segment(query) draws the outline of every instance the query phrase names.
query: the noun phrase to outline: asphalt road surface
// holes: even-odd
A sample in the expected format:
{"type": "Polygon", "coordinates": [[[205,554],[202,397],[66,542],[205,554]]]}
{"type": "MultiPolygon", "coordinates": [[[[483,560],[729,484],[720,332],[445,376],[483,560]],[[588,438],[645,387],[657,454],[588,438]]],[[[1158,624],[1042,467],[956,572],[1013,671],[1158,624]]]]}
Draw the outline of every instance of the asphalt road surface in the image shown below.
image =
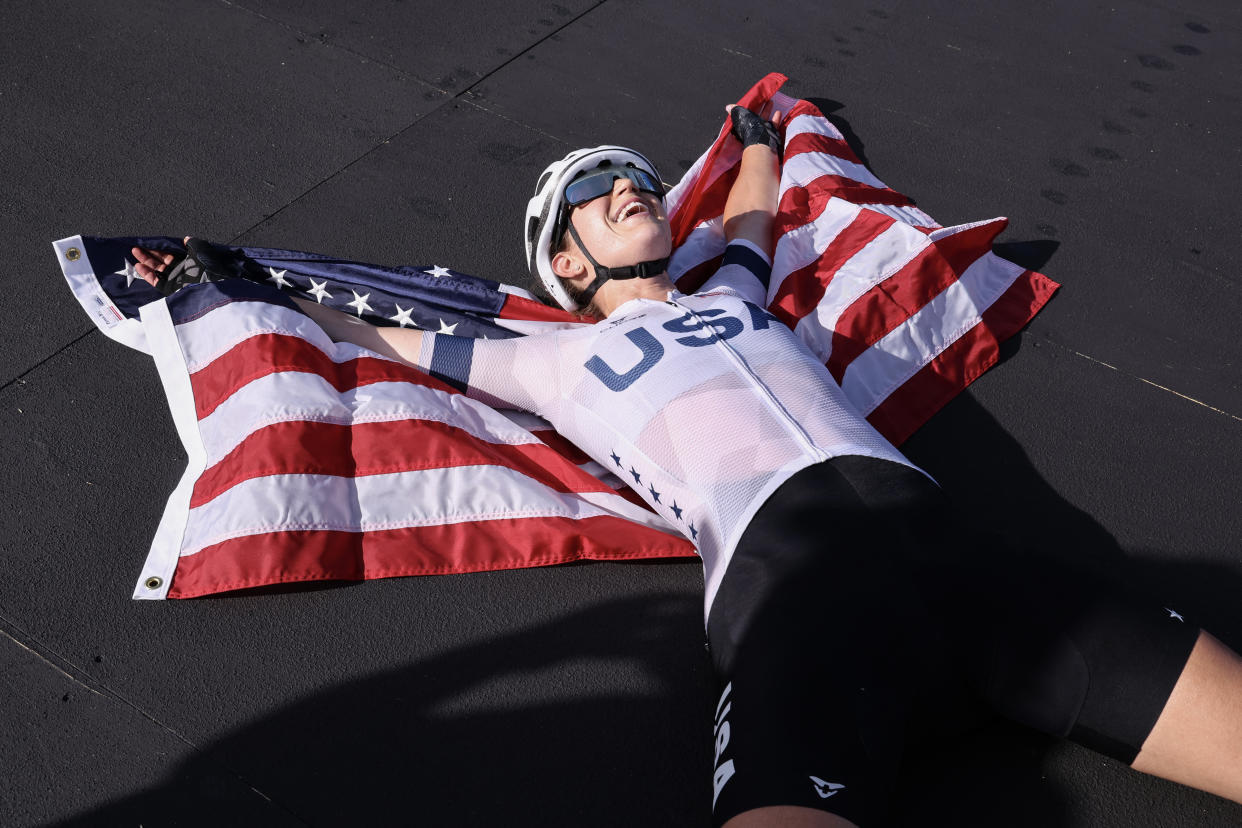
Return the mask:
{"type": "MultiPolygon", "coordinates": [[[[0,7],[4,46],[0,51],[0,263],[0,435],[0,825],[39,825],[706,825],[710,798],[712,688],[701,635],[701,575],[696,563],[597,564],[462,576],[411,578],[166,602],[133,602],[129,596],[166,498],[185,463],[150,360],[96,333],[62,282],[49,242],[70,235],[194,234],[217,241],[321,251],[364,261],[444,265],[510,282],[522,280],[521,215],[539,169],[572,148],[607,142],[640,146],[674,179],[709,144],[729,103],[770,70],[789,74],[788,93],[817,100],[850,135],[875,173],[944,224],[1009,215],[1002,252],[1064,284],[1058,296],[1006,350],[1006,359],[903,446],[984,526],[1049,553],[1085,558],[1145,586],[1234,646],[1242,646],[1242,483],[1242,291],[1238,196],[1242,189],[1242,7],[1227,0],[1116,2],[655,2],[647,0],[339,4],[322,0],[70,3],[11,0],[0,7]]],[[[900,826],[1242,826],[1242,806],[1137,773],[1084,749],[997,723],[910,755],[896,808],[900,826]]]]}

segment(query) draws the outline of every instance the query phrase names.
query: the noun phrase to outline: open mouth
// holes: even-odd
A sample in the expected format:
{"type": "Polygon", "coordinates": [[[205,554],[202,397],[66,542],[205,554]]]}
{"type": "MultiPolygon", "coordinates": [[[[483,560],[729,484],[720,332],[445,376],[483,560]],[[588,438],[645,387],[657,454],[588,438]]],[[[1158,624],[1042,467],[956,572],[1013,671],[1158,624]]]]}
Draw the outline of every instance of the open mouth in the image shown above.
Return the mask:
{"type": "Polygon", "coordinates": [[[649,208],[640,200],[634,200],[624,205],[615,216],[614,221],[619,223],[636,216],[651,214],[649,208]]]}

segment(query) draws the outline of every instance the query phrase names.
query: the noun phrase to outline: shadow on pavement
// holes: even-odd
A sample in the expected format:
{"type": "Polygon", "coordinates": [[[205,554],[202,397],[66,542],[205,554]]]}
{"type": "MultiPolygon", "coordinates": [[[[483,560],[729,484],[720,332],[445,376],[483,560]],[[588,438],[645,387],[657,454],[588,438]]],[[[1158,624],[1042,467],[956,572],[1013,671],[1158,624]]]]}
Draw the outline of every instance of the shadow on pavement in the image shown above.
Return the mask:
{"type": "MultiPolygon", "coordinates": [[[[110,824],[242,825],[296,824],[565,825],[706,825],[708,819],[712,682],[701,642],[672,621],[698,612],[696,599],[685,595],[611,601],[552,623],[508,633],[397,670],[334,688],[298,702],[203,749],[158,787],[59,823],[62,827],[110,824]],[[599,665],[638,666],[614,686],[599,665]],[[244,782],[226,789],[215,782],[224,768],[244,782]],[[249,784],[272,802],[236,795],[249,784]],[[557,686],[567,675],[575,678],[572,687],[557,686]]],[[[1023,449],[969,393],[963,394],[902,448],[935,476],[978,525],[1037,555],[1074,560],[1158,595],[1175,595],[1188,617],[1210,617],[1209,627],[1227,642],[1242,640],[1242,613],[1236,602],[1242,579],[1225,565],[1169,563],[1129,554],[1091,516],[1064,500],[1035,470],[1023,449]]],[[[926,802],[936,800],[939,815],[961,825],[1049,826],[1070,824],[1079,807],[1046,771],[1052,739],[992,719],[967,732],[911,751],[896,805],[898,825],[926,824],[926,802]],[[963,774],[970,776],[970,798],[942,796],[960,783],[963,774]]],[[[1175,820],[1195,795],[1172,786],[1160,805],[1175,820]]]]}
{"type": "Polygon", "coordinates": [[[705,825],[709,801],[711,686],[702,644],[668,632],[668,622],[700,613],[696,598],[660,596],[607,603],[545,625],[509,634],[387,673],[334,688],[298,702],[211,745],[174,770],[161,786],[59,823],[63,826],[140,825],[457,825],[705,825]],[[225,789],[208,781],[221,776],[221,765],[263,792],[278,808],[225,789]],[[605,667],[627,662],[639,664],[641,692],[635,692],[635,669],[627,669],[624,687],[609,685],[605,667]],[[675,742],[690,722],[702,733],[692,746],[675,742]],[[557,679],[574,683],[570,689],[555,686],[557,679]]]}

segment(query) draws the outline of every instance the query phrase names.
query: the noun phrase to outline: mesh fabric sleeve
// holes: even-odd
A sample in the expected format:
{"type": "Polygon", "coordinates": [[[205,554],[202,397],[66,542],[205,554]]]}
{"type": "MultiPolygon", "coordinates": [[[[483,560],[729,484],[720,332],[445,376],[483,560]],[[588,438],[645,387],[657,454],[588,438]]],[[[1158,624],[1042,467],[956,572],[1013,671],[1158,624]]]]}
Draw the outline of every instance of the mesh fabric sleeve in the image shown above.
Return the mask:
{"type": "Polygon", "coordinates": [[[704,284],[697,293],[707,293],[724,289],[760,307],[765,307],[767,303],[766,297],[771,274],[771,260],[758,246],[744,239],[735,239],[727,245],[720,268],[704,284]]]}
{"type": "Polygon", "coordinates": [[[519,409],[544,416],[559,396],[559,372],[557,368],[557,336],[556,332],[496,340],[479,339],[424,332],[418,364],[427,373],[470,396],[494,407],[519,409]]]}

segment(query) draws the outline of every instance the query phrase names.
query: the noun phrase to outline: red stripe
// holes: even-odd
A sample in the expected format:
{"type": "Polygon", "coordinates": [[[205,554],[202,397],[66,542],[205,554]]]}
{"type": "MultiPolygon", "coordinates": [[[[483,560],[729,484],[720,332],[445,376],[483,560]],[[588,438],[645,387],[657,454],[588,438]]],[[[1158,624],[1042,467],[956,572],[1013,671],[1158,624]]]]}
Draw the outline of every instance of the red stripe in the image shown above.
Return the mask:
{"type": "Polygon", "coordinates": [[[653,512],[655,511],[650,505],[646,503],[639,494],[627,485],[623,485],[620,489],[614,490],[616,494],[631,503],[653,512]]]}
{"type": "MultiPolygon", "coordinates": [[[[588,455],[555,431],[546,429],[530,432],[546,443],[571,463],[579,465],[593,461],[588,455]]],[[[619,489],[613,489],[601,482],[601,491],[613,492],[629,502],[649,511],[655,511],[640,495],[628,486],[623,486],[619,489]]]]}
{"type": "Polygon", "coordinates": [[[590,457],[574,444],[552,429],[531,430],[532,434],[569,462],[575,465],[580,465],[593,461],[590,457]]]}
{"type": "MultiPolygon", "coordinates": [[[[690,192],[683,201],[681,207],[670,219],[674,249],[683,243],[700,221],[722,214],[725,200],[736,176],[735,169],[711,183],[711,175],[729,136],[729,122],[727,117],[708,153],[699,177],[691,186],[690,192]]],[[[758,111],[787,80],[786,76],[776,73],[770,73],[758,82],[738,101],[738,105],[758,111]]]]}
{"type": "Polygon", "coordinates": [[[791,273],[782,283],[769,307],[773,314],[792,329],[801,318],[814,311],[823,297],[828,285],[841,266],[897,221],[893,218],[869,210],[860,210],[848,227],[842,230],[815,261],[791,273]]]}
{"type": "Polygon", "coordinates": [[[581,321],[577,316],[561,309],[552,307],[541,302],[512,294],[506,294],[505,299],[497,318],[530,321],[573,322],[581,321]]]}
{"type": "Polygon", "coordinates": [[[245,480],[278,474],[313,474],[349,477],[430,469],[478,465],[506,466],[558,492],[613,491],[599,480],[542,443],[511,445],[491,443],[453,426],[433,421],[409,419],[391,422],[359,423],[353,425],[300,421],[273,424],[254,431],[234,449],[200,476],[193,489],[190,507],[200,506],[245,480]]]}
{"type": "Polygon", "coordinates": [[[863,208],[868,204],[896,204],[900,206],[912,206],[913,202],[893,190],[883,190],[856,183],[852,186],[841,186],[841,182],[851,182],[851,179],[830,175],[822,175],[802,187],[789,187],[782,193],[777,209],[774,225],[774,239],[778,239],[786,233],[801,226],[816,222],[835,196],[863,208]],[[875,197],[871,198],[860,198],[856,188],[862,188],[875,197]]]}
{"type": "Polygon", "coordinates": [[[910,379],[894,391],[866,417],[887,439],[899,446],[933,415],[996,362],[1000,342],[1019,332],[1047,302],[1059,286],[1043,275],[1027,270],[1014,283],[982,316],[982,321],[946,349],[910,379]]]}
{"type": "Polygon", "coordinates": [[[295,336],[279,334],[262,334],[247,338],[190,376],[197,416],[200,420],[209,415],[223,402],[245,385],[266,375],[288,371],[318,374],[340,392],[369,384],[386,381],[408,382],[453,394],[459,393],[445,384],[412,367],[392,361],[373,357],[361,357],[337,363],[307,341],[295,336]]]}
{"type": "Polygon", "coordinates": [[[839,384],[850,362],[869,347],[905,321],[954,282],[975,262],[990,251],[992,242],[1009,223],[1002,219],[966,229],[932,242],[900,269],[853,302],[841,315],[834,328],[830,358],[827,367],[839,384]]]}
{"type": "Polygon", "coordinates": [[[168,597],[185,598],[264,585],[319,580],[357,580],[399,576],[487,571],[565,563],[580,560],[615,560],[694,556],[693,548],[686,540],[611,515],[581,519],[557,518],[507,519],[359,533],[324,531],[272,533],[229,540],[180,559],[168,597]]]}
{"type": "Polygon", "coordinates": [[[797,155],[814,152],[826,154],[849,162],[862,165],[863,163],[854,153],[852,149],[845,140],[820,133],[809,133],[800,133],[789,140],[784,149],[783,157],[785,162],[797,155]]]}
{"type": "Polygon", "coordinates": [[[826,174],[817,177],[802,187],[790,187],[782,194],[777,210],[777,237],[796,226],[814,221],[822,212],[830,198],[837,197],[856,205],[880,204],[898,206],[913,206],[914,202],[905,196],[888,188],[876,188],[843,176],[826,174]]]}
{"type": "MultiPolygon", "coordinates": [[[[705,182],[709,175],[711,167],[705,164],[700,180],[704,182],[702,190],[691,194],[683,203],[675,215],[669,219],[673,232],[673,250],[684,243],[694,229],[703,221],[723,214],[729,193],[736,179],[738,166],[734,164],[709,186],[705,182]]],[[[714,156],[711,163],[715,163],[714,156]]]]}

